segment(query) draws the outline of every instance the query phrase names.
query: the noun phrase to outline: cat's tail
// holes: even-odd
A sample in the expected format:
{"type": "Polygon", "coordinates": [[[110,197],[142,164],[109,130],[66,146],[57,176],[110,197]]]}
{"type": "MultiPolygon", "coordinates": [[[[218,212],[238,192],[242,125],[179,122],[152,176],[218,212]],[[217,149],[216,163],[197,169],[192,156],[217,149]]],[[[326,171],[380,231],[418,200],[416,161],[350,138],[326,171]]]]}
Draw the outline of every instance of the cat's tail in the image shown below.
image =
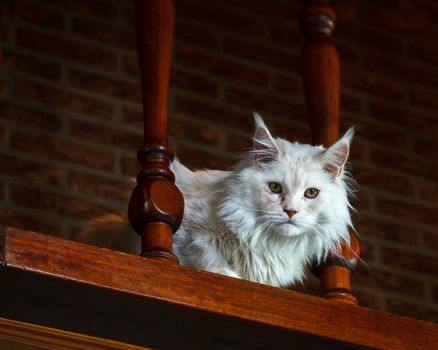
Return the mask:
{"type": "Polygon", "coordinates": [[[73,239],[88,244],[139,255],[141,249],[140,236],[133,231],[130,225],[128,217],[116,214],[108,214],[100,217],[93,218],[86,222],[81,231],[74,235],[73,239]]]}

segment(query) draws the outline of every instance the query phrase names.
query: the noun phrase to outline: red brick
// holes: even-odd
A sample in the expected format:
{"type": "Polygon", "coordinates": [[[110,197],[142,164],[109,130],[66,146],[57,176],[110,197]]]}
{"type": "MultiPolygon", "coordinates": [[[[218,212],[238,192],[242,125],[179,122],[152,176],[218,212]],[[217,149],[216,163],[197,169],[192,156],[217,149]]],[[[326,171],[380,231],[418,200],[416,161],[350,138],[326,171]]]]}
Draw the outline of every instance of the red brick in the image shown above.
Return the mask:
{"type": "Polygon", "coordinates": [[[350,200],[352,204],[353,207],[361,213],[365,210],[370,210],[372,200],[371,196],[369,192],[361,191],[357,192],[354,197],[350,200]]]}
{"type": "Polygon", "coordinates": [[[434,301],[438,303],[438,284],[432,284],[431,289],[431,294],[434,301]]]}
{"type": "Polygon", "coordinates": [[[438,202],[438,186],[436,182],[432,182],[430,183],[424,183],[420,185],[419,186],[419,198],[420,200],[429,202],[431,204],[437,204],[438,202]]]}
{"type": "Polygon", "coordinates": [[[10,205],[7,207],[0,207],[0,222],[5,225],[12,226],[23,229],[46,233],[54,235],[59,235],[61,231],[62,223],[59,219],[56,218],[52,215],[46,216],[48,215],[34,214],[35,215],[30,214],[28,209],[23,210],[19,211],[15,209],[12,209],[10,205]]]}
{"type": "Polygon", "coordinates": [[[404,47],[404,42],[400,38],[382,31],[378,27],[372,28],[361,28],[358,30],[356,20],[352,24],[348,23],[348,24],[339,23],[336,28],[334,34],[334,41],[337,38],[343,39],[354,43],[359,46],[360,49],[370,49],[381,52],[387,52],[392,54],[397,53],[401,53],[404,47]]]}
{"type": "Polygon", "coordinates": [[[123,117],[123,121],[126,123],[141,127],[143,124],[143,117],[142,110],[141,108],[125,105],[124,105],[122,109],[123,117]]]}
{"type": "Polygon", "coordinates": [[[205,29],[205,26],[200,25],[195,23],[189,23],[181,21],[179,16],[177,16],[175,24],[175,38],[176,42],[183,41],[190,43],[192,45],[197,45],[202,47],[211,48],[215,48],[218,44],[218,40],[216,35],[210,31],[205,29]]]}
{"type": "Polygon", "coordinates": [[[100,145],[106,145],[126,149],[130,151],[135,151],[143,143],[142,136],[139,132],[133,132],[114,125],[109,127],[105,125],[87,122],[79,120],[72,120],[70,123],[70,134],[75,137],[100,145]]]}
{"type": "Polygon", "coordinates": [[[288,75],[284,74],[275,74],[273,78],[274,85],[274,89],[280,93],[286,95],[293,96],[299,94],[303,94],[302,90],[301,81],[295,76],[288,75]]]}
{"type": "Polygon", "coordinates": [[[195,118],[206,122],[210,122],[214,124],[223,126],[224,125],[231,127],[236,127],[243,131],[252,130],[253,128],[253,120],[250,111],[247,115],[235,112],[228,109],[203,102],[202,101],[186,97],[180,97],[176,96],[174,100],[174,113],[183,116],[187,116],[191,118],[195,118]]]}
{"type": "Polygon", "coordinates": [[[207,3],[201,0],[178,0],[178,10],[180,15],[215,26],[217,28],[224,29],[246,35],[259,37],[265,34],[266,30],[263,22],[253,16],[249,16],[231,11],[232,6],[216,6],[212,3],[207,3]]]}
{"type": "Polygon", "coordinates": [[[438,275],[438,257],[430,255],[415,253],[395,248],[383,247],[381,249],[381,255],[383,262],[388,268],[393,267],[413,272],[419,274],[424,274],[434,276],[438,275]]]}
{"type": "Polygon", "coordinates": [[[362,186],[369,186],[373,188],[391,192],[395,192],[409,196],[413,196],[414,192],[414,188],[412,180],[408,178],[396,175],[384,170],[379,170],[375,168],[369,168],[365,167],[355,166],[354,171],[354,177],[358,183],[362,186]]]}
{"type": "Polygon", "coordinates": [[[140,82],[139,70],[138,59],[137,55],[138,54],[130,53],[123,56],[123,62],[124,72],[133,77],[136,77],[140,82]]]}
{"type": "Polygon", "coordinates": [[[37,76],[49,79],[55,81],[60,81],[62,72],[60,65],[49,63],[44,60],[41,60],[33,56],[17,53],[6,49],[2,51],[3,57],[3,67],[9,70],[19,71],[31,74],[37,76]]]}
{"type": "MultiPolygon", "coordinates": [[[[389,242],[402,243],[408,246],[419,246],[419,233],[417,228],[401,225],[400,223],[396,223],[382,219],[377,218],[372,215],[360,213],[359,215],[354,216],[354,223],[360,236],[365,237],[370,240],[381,239],[389,242]]],[[[399,218],[398,214],[395,218],[399,218]]]]}
{"type": "Polygon", "coordinates": [[[417,137],[414,141],[414,150],[418,156],[425,157],[434,158],[435,160],[438,156],[438,143],[436,138],[434,139],[419,138],[417,137]]]}
{"type": "Polygon", "coordinates": [[[93,168],[113,172],[115,167],[115,158],[113,154],[107,152],[95,150],[91,147],[86,146],[73,142],[62,139],[58,137],[45,135],[33,135],[20,131],[14,131],[11,135],[11,147],[17,150],[25,151],[34,154],[43,156],[51,159],[55,159],[87,166],[93,168]]]}
{"type": "Polygon", "coordinates": [[[438,164],[435,162],[431,162],[418,159],[415,156],[403,155],[375,148],[371,148],[371,159],[373,164],[379,165],[388,168],[390,168],[394,171],[409,173],[427,178],[434,180],[438,177],[438,164]]]}
{"type": "Polygon", "coordinates": [[[9,36],[9,32],[10,32],[9,28],[8,23],[4,22],[6,21],[1,21],[0,24],[0,38],[2,41],[3,42],[8,42],[9,36]]]}
{"type": "Polygon", "coordinates": [[[123,176],[127,176],[132,178],[136,176],[138,176],[137,175],[141,169],[140,165],[136,158],[125,155],[123,155],[121,161],[122,174],[123,176]]]}
{"type": "Polygon", "coordinates": [[[292,125],[292,119],[289,123],[284,121],[275,124],[275,129],[274,127],[273,135],[287,140],[293,142],[297,141],[297,142],[309,144],[311,142],[311,138],[310,129],[307,125],[305,126],[296,122],[296,119],[304,120],[304,118],[301,118],[294,114],[294,122],[292,125]]]}
{"type": "Polygon", "coordinates": [[[384,309],[383,304],[382,297],[377,293],[373,291],[367,290],[359,290],[355,284],[353,286],[353,295],[357,298],[359,305],[365,307],[380,310],[384,309]]]}
{"type": "Polygon", "coordinates": [[[438,133],[438,123],[436,122],[436,118],[432,117],[405,109],[386,105],[380,102],[368,102],[368,108],[372,117],[381,121],[388,122],[401,127],[407,127],[411,130],[415,130],[434,136],[438,133]]]}
{"type": "Polygon", "coordinates": [[[102,197],[110,198],[112,200],[125,200],[127,209],[128,200],[135,185],[134,181],[129,181],[105,177],[83,172],[74,171],[70,173],[69,183],[71,188],[75,193],[79,192],[93,194],[102,197]]]}
{"type": "Polygon", "coordinates": [[[391,128],[387,126],[382,126],[378,124],[372,123],[367,122],[356,118],[343,117],[341,121],[341,127],[345,128],[353,126],[356,132],[356,137],[358,137],[388,146],[389,145],[399,150],[407,147],[407,141],[406,134],[400,131],[395,128],[391,128]]]}
{"type": "Polygon", "coordinates": [[[139,83],[134,84],[129,82],[114,79],[103,77],[99,75],[86,73],[81,71],[71,70],[69,73],[69,82],[74,86],[86,91],[98,92],[99,94],[108,95],[108,96],[125,100],[131,100],[135,102],[141,102],[141,91],[139,83]]]}
{"type": "Polygon", "coordinates": [[[277,43],[292,50],[300,52],[303,44],[306,38],[300,32],[297,21],[295,26],[290,23],[292,22],[276,22],[278,21],[270,23],[269,28],[269,40],[273,42],[277,43]]]}
{"type": "Polygon", "coordinates": [[[423,46],[418,45],[418,43],[412,44],[412,43],[408,45],[408,54],[412,57],[422,62],[430,64],[435,68],[438,63],[438,51],[436,48],[423,46]]]}
{"type": "Polygon", "coordinates": [[[106,46],[112,46],[129,50],[136,50],[135,31],[131,28],[127,30],[116,27],[111,23],[106,24],[98,22],[93,22],[79,18],[75,18],[72,24],[72,32],[78,36],[97,43],[105,43],[106,46]]]}
{"type": "Polygon", "coordinates": [[[438,108],[438,93],[429,91],[430,90],[411,89],[410,97],[412,102],[417,105],[433,110],[435,112],[438,108]]]}
{"type": "Polygon", "coordinates": [[[379,288],[388,291],[400,294],[406,294],[413,297],[422,298],[426,296],[426,287],[424,282],[420,279],[411,276],[383,270],[378,268],[373,268],[371,271],[364,268],[365,271],[355,274],[354,282],[372,288],[379,288]]]}
{"type": "Polygon", "coordinates": [[[214,80],[206,78],[198,74],[194,74],[181,71],[177,69],[172,69],[170,77],[170,83],[172,88],[176,89],[180,89],[184,91],[191,91],[196,93],[200,95],[205,95],[211,97],[216,97],[218,93],[218,85],[214,80]]]}
{"type": "Polygon", "coordinates": [[[180,139],[185,140],[190,140],[195,142],[199,142],[204,144],[213,146],[217,145],[220,139],[220,132],[217,127],[203,123],[196,122],[196,123],[190,121],[173,118],[169,124],[169,134],[180,139]]]}
{"type": "Polygon", "coordinates": [[[367,238],[367,240],[361,235],[359,236],[360,244],[360,255],[358,260],[356,264],[355,271],[364,271],[361,273],[372,273],[372,269],[368,266],[368,262],[375,261],[376,259],[376,250],[377,252],[376,244],[367,238]]]}
{"type": "Polygon", "coordinates": [[[75,198],[70,195],[60,194],[28,188],[12,186],[11,193],[12,202],[29,208],[46,211],[48,213],[63,215],[80,218],[86,218],[101,215],[107,213],[115,212],[111,207],[92,202],[86,201],[81,199],[75,198]]]}
{"type": "Polygon", "coordinates": [[[230,80],[236,82],[262,87],[267,85],[269,77],[268,73],[264,70],[246,65],[240,63],[213,53],[206,53],[198,49],[196,49],[187,45],[175,45],[175,54],[176,64],[198,70],[206,71],[215,76],[222,77],[230,80]]]}
{"type": "Polygon", "coordinates": [[[302,107],[286,99],[280,99],[274,95],[262,93],[251,92],[251,91],[234,88],[228,88],[226,91],[226,98],[229,103],[242,107],[246,107],[250,110],[259,112],[263,115],[265,113],[270,115],[273,114],[287,116],[292,119],[292,118],[297,119],[305,113],[302,107]]]}
{"type": "Polygon", "coordinates": [[[359,161],[363,161],[365,159],[367,151],[367,145],[361,141],[361,140],[356,137],[353,141],[352,145],[351,145],[349,161],[351,163],[353,163],[353,167],[354,169],[354,164],[359,161]]]}
{"type": "Polygon", "coordinates": [[[438,311],[421,302],[415,303],[402,300],[391,297],[386,302],[388,311],[394,313],[411,317],[418,319],[425,320],[433,322],[438,322],[438,311]]]}
{"type": "Polygon", "coordinates": [[[388,81],[391,79],[398,81],[402,79],[409,82],[416,82],[425,86],[429,86],[434,88],[438,88],[438,78],[434,71],[419,65],[410,63],[409,61],[396,59],[390,59],[384,56],[373,54],[371,54],[364,57],[365,63],[365,67],[370,75],[381,75],[384,80],[388,81]]]}
{"type": "Polygon", "coordinates": [[[15,19],[19,18],[18,19],[22,21],[30,24],[39,26],[45,29],[62,30],[64,26],[64,17],[59,11],[47,8],[41,3],[37,4],[31,1],[25,1],[21,0],[19,1],[10,1],[11,12],[8,17],[10,16],[15,19]]]}
{"type": "Polygon", "coordinates": [[[378,28],[385,32],[391,32],[397,34],[404,34],[406,35],[415,34],[419,32],[425,24],[423,21],[418,21],[415,16],[407,16],[397,11],[380,8],[376,12],[376,5],[361,4],[359,8],[357,20],[368,24],[369,27],[378,28]]]}
{"type": "Polygon", "coordinates": [[[6,130],[4,126],[0,125],[0,144],[3,144],[5,142],[6,134],[6,130]]]}
{"type": "Polygon", "coordinates": [[[437,18],[438,14],[438,7],[436,2],[431,2],[429,3],[421,1],[420,2],[414,1],[405,1],[400,4],[400,6],[403,11],[403,13],[413,13],[417,15],[421,15],[422,17],[432,19],[437,18]]]}
{"type": "Polygon", "coordinates": [[[257,15],[261,15],[268,19],[271,19],[276,21],[280,19],[285,20],[296,21],[296,17],[300,8],[301,4],[299,3],[277,0],[271,0],[268,7],[265,0],[228,0],[227,4],[231,7],[244,10],[249,13],[252,13],[257,15]]]}
{"type": "Polygon", "coordinates": [[[380,212],[389,215],[403,218],[404,222],[420,223],[426,225],[438,225],[438,208],[431,208],[430,206],[415,204],[411,202],[407,202],[398,200],[398,201],[393,200],[384,198],[380,198],[377,202],[377,205],[380,212]]]}
{"type": "Polygon", "coordinates": [[[58,131],[60,128],[60,122],[59,117],[55,115],[50,113],[46,113],[38,110],[38,109],[23,107],[15,104],[0,100],[0,119],[11,122],[16,123],[22,124],[28,126],[32,126],[40,128],[51,131],[58,131]]]}
{"type": "Polygon", "coordinates": [[[342,85],[348,87],[358,90],[362,92],[368,93],[379,96],[384,96],[391,99],[400,100],[404,97],[404,88],[398,84],[394,82],[383,79],[375,75],[371,75],[367,72],[344,70],[342,73],[342,85]]]}
{"type": "Polygon", "coordinates": [[[53,185],[59,185],[63,182],[64,172],[59,165],[50,165],[45,163],[32,161],[23,158],[19,156],[7,154],[1,152],[0,155],[1,173],[6,174],[17,179],[21,179],[28,183],[45,183],[53,185]]]}
{"type": "Polygon", "coordinates": [[[242,58],[254,63],[256,62],[261,63],[271,68],[278,69],[283,69],[289,71],[294,71],[300,73],[301,62],[299,56],[282,50],[269,47],[263,45],[245,41],[241,39],[226,37],[224,40],[224,52],[227,54],[242,58]]]}
{"type": "Polygon", "coordinates": [[[252,149],[253,144],[252,139],[252,135],[248,134],[245,135],[241,134],[237,134],[229,132],[228,134],[227,132],[227,148],[229,151],[241,153],[252,149]]]}
{"type": "Polygon", "coordinates": [[[438,235],[437,233],[427,232],[423,232],[423,243],[424,247],[432,252],[434,252],[438,251],[438,235]]]}
{"type": "Polygon", "coordinates": [[[62,110],[88,114],[92,116],[105,118],[106,120],[111,119],[114,112],[114,107],[106,102],[77,93],[66,90],[62,88],[45,85],[24,80],[16,80],[14,87],[14,95],[37,102],[44,105],[48,105],[56,107],[62,110]]]}
{"type": "Polygon", "coordinates": [[[69,39],[58,35],[42,33],[35,30],[31,30],[23,27],[18,27],[16,31],[16,40],[17,44],[26,48],[34,50],[39,53],[43,53],[52,57],[60,57],[67,60],[80,62],[84,64],[106,69],[116,70],[117,60],[116,54],[110,51],[86,44],[76,40],[69,39]]]}
{"type": "Polygon", "coordinates": [[[48,0],[51,2],[64,9],[67,9],[82,15],[89,15],[102,18],[108,21],[112,21],[118,17],[118,11],[116,5],[112,1],[104,0],[89,0],[85,1],[69,0],[48,0]]]}
{"type": "Polygon", "coordinates": [[[219,153],[213,153],[206,151],[202,151],[197,148],[192,148],[194,147],[184,145],[179,147],[178,152],[178,157],[182,162],[184,164],[191,167],[201,169],[214,169],[225,170],[229,168],[233,165],[233,161],[229,158],[225,157],[219,153]]]}

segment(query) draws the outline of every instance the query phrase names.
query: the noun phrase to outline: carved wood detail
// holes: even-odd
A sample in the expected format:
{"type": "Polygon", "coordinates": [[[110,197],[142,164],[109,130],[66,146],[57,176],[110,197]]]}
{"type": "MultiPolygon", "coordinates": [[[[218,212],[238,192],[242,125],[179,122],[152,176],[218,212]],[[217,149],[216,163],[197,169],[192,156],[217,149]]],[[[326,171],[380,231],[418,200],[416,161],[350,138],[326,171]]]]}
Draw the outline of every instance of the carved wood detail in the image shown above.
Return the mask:
{"type": "MultiPolygon", "coordinates": [[[[336,14],[327,0],[306,0],[300,14],[300,28],[306,39],[302,52],[303,80],[304,89],[312,136],[312,142],[316,145],[322,144],[328,146],[336,142],[339,136],[340,65],[338,52],[331,39],[331,35],[335,27],[336,21],[336,14]]],[[[325,298],[356,304],[358,303],[351,291],[351,280],[349,266],[344,262],[359,256],[359,243],[354,234],[350,234],[351,246],[343,245],[339,253],[331,256],[322,264],[318,266],[313,266],[312,270],[321,280],[321,288],[325,298]]]]}
{"type": "Polygon", "coordinates": [[[137,0],[135,9],[136,15],[136,30],[141,83],[142,88],[144,127],[144,145],[138,150],[138,160],[142,167],[137,177],[137,185],[132,194],[128,211],[129,219],[135,231],[142,236],[142,256],[158,259],[164,259],[177,262],[177,258],[172,252],[172,235],[178,228],[182,220],[184,204],[182,194],[174,184],[174,176],[169,167],[173,157],[173,151],[167,140],[168,99],[169,81],[174,25],[174,5],[172,0],[137,0]]]}

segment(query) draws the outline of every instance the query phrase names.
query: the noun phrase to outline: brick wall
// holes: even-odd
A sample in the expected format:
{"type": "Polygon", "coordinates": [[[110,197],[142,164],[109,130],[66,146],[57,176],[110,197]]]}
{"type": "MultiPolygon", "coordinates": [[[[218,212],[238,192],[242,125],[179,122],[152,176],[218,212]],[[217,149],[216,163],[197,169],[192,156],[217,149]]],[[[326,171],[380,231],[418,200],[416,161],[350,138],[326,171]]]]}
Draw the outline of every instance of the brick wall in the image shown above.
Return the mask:
{"type": "MultiPolygon", "coordinates": [[[[0,88],[0,222],[69,238],[78,230],[86,218],[113,211],[125,200],[118,199],[132,187],[126,180],[138,171],[134,153],[141,142],[141,110],[131,2],[119,0],[6,0],[1,2],[0,35],[3,53],[0,88]]],[[[360,185],[359,199],[355,204],[359,211],[354,219],[361,237],[364,264],[359,265],[355,278],[355,291],[363,305],[428,320],[438,321],[438,161],[438,115],[438,5],[432,0],[378,0],[369,1],[339,0],[334,2],[340,19],[334,36],[342,61],[342,131],[354,124],[357,131],[352,158],[353,172],[360,185]]],[[[300,1],[280,0],[176,0],[176,31],[170,95],[171,141],[181,159],[191,166],[224,168],[232,164],[234,157],[250,145],[253,109],[263,114],[274,135],[307,142],[309,137],[300,79],[300,49],[303,41],[296,24],[300,1]]]]}

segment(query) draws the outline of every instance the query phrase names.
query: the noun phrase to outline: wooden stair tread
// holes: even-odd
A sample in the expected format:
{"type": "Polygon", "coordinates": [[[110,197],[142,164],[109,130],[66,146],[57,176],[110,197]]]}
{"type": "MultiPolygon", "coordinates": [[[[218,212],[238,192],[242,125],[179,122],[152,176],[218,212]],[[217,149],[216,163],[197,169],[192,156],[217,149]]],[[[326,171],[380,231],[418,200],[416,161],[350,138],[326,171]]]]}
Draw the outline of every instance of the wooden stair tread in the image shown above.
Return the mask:
{"type": "Polygon", "coordinates": [[[179,348],[228,348],[232,349],[275,348],[285,345],[307,348],[341,349],[360,348],[415,349],[438,348],[438,325],[365,308],[328,300],[288,290],[271,287],[188,268],[165,262],[160,262],[11,227],[0,226],[0,276],[1,286],[0,317],[8,318],[154,348],[172,348],[177,344],[179,348]]]}

